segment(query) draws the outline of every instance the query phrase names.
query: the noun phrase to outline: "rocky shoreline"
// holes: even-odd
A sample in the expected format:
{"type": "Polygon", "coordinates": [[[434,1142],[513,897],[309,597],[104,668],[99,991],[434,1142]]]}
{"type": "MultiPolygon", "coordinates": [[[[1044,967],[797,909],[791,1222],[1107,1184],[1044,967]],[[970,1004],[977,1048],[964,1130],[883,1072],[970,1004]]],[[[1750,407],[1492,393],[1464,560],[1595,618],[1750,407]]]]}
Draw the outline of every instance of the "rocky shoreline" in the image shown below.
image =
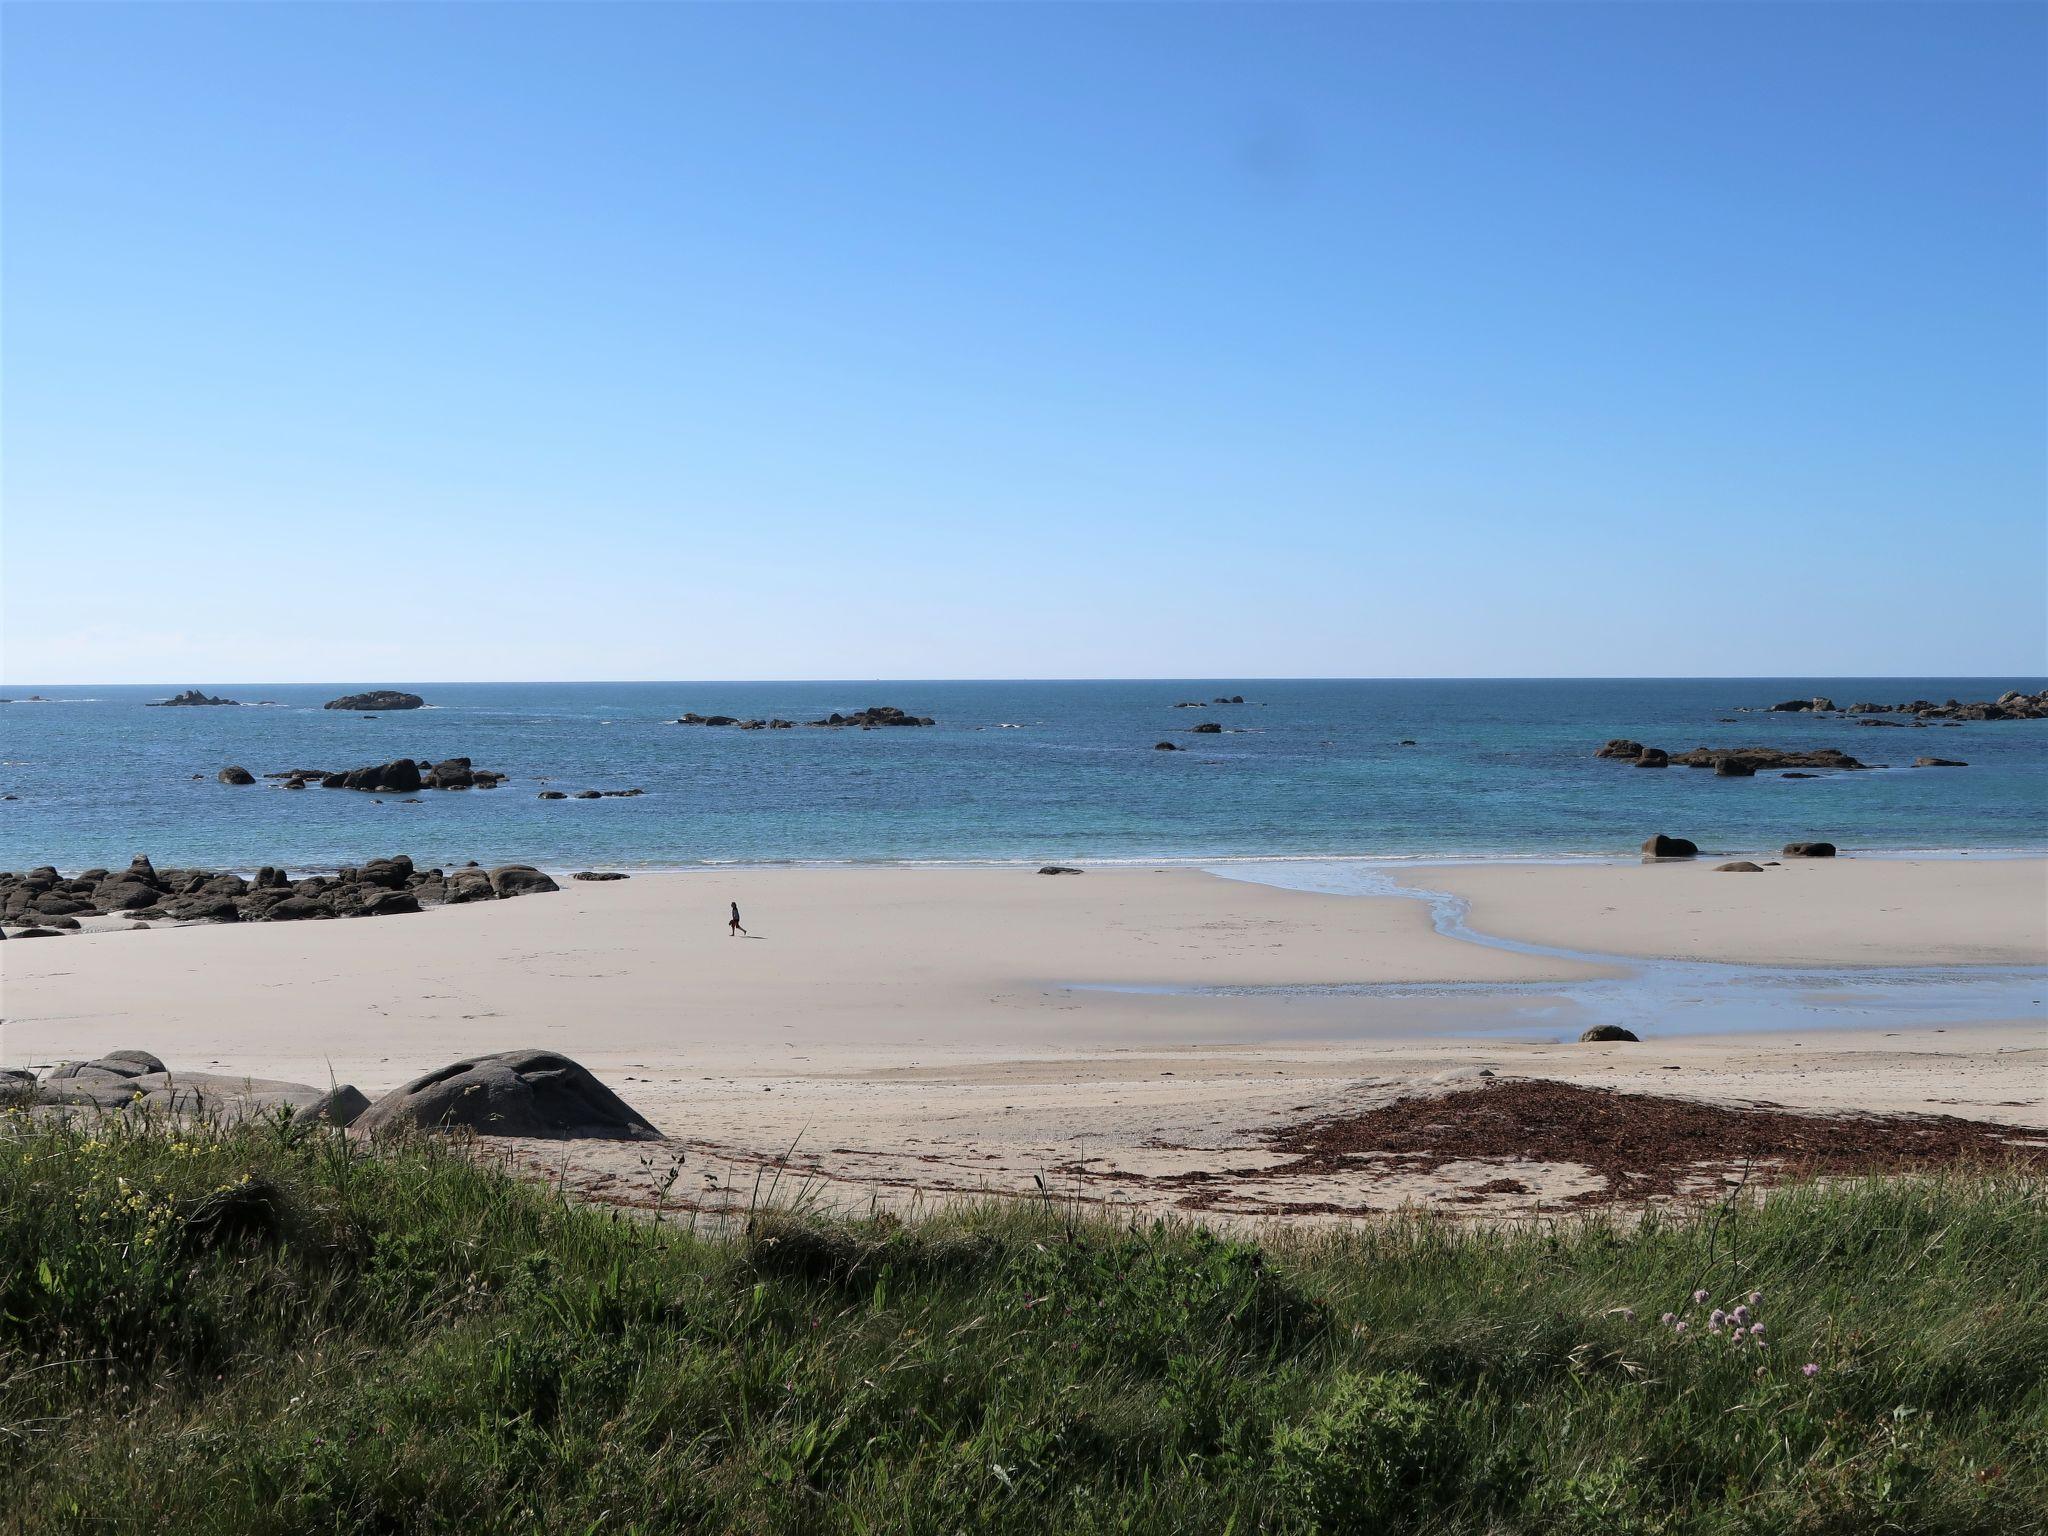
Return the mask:
{"type": "Polygon", "coordinates": [[[339,869],[332,874],[293,878],[282,868],[264,866],[250,879],[232,872],[201,869],[156,869],[147,855],[138,855],[125,870],[89,869],[67,878],[49,865],[24,872],[0,872],[0,937],[41,937],[82,930],[86,921],[118,917],[141,929],[158,922],[274,922],[409,914],[428,908],[559,891],[555,880],[530,864],[507,864],[487,869],[473,862],[453,870],[419,869],[408,855],[401,854],[339,869]]]}

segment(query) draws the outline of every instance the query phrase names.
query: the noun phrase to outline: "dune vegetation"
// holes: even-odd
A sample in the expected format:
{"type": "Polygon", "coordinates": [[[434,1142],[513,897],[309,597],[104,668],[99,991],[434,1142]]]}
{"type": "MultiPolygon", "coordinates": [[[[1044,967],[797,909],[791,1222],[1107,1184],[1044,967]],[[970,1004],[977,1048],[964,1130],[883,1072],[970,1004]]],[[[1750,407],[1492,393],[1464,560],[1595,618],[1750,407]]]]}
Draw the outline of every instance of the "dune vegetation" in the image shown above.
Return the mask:
{"type": "Polygon", "coordinates": [[[213,1128],[43,1123],[13,1110],[0,1137],[0,1525],[23,1532],[1114,1532],[2022,1532],[2043,1530],[2048,1481],[2048,1187],[2010,1169],[1795,1187],[1686,1216],[1502,1227],[1421,1218],[1240,1240],[1195,1226],[1128,1222],[1052,1203],[948,1207],[916,1221],[835,1217],[765,1201],[744,1230],[715,1235],[566,1201],[455,1147],[415,1142],[381,1150],[276,1124],[213,1128]]]}

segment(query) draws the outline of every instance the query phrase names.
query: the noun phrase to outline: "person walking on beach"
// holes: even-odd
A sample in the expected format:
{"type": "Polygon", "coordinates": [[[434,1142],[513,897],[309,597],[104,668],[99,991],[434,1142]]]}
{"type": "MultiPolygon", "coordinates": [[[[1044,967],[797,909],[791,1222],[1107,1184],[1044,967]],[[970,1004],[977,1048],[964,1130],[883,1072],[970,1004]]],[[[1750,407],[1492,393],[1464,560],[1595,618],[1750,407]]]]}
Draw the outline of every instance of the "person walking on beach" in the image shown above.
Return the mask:
{"type": "Polygon", "coordinates": [[[747,936],[747,930],[742,926],[739,909],[735,900],[731,905],[731,911],[729,927],[729,936],[747,936]]]}

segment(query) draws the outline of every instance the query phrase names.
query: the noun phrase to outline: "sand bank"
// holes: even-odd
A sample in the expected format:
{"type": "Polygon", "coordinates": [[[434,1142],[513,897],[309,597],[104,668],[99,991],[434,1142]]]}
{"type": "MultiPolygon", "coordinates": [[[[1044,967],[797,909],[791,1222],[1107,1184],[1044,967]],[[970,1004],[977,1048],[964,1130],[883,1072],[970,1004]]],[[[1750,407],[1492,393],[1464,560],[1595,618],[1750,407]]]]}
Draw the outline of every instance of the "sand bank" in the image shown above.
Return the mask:
{"type": "Polygon", "coordinates": [[[1658,864],[1550,866],[1476,865],[1419,870],[1399,877],[1404,885],[1454,893],[1470,903],[1470,924],[1481,932],[1549,946],[1607,954],[1795,966],[2048,965],[2048,861],[2034,858],[1862,859],[1789,859],[1758,874],[1717,871],[1714,865],[1742,857],[1760,863],[1777,855],[1760,853],[1658,864]]]}

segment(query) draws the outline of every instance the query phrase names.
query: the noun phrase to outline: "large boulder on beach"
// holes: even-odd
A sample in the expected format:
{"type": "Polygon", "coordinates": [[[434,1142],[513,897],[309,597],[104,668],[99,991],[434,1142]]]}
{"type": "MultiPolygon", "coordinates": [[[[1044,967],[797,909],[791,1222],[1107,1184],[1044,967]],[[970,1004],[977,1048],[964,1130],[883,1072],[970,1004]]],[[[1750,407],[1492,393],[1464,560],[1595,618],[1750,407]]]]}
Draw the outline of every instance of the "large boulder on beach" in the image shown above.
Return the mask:
{"type": "Polygon", "coordinates": [[[354,1124],[371,1135],[403,1130],[439,1131],[466,1130],[479,1134],[554,1139],[659,1140],[662,1134],[577,1062],[551,1051],[528,1049],[464,1059],[417,1078],[377,1100],[354,1124]]]}
{"type": "Polygon", "coordinates": [[[1609,1024],[1591,1026],[1580,1035],[1580,1043],[1639,1043],[1639,1037],[1631,1031],[1621,1026],[1609,1024]]]}
{"type": "Polygon", "coordinates": [[[1655,858],[1693,858],[1699,853],[1696,843],[1688,839],[1658,834],[1646,840],[1640,847],[1645,856],[1655,858]]]}
{"type": "Polygon", "coordinates": [[[1826,841],[1791,842],[1784,846],[1782,853],[1784,857],[1815,858],[1830,858],[1835,856],[1837,852],[1836,845],[1826,841]]]}
{"type": "Polygon", "coordinates": [[[349,695],[328,702],[322,707],[328,710],[340,710],[375,713],[423,708],[426,701],[418,695],[394,690],[378,690],[366,693],[349,695]]]}
{"type": "Polygon", "coordinates": [[[1714,866],[1715,872],[1763,872],[1761,866],[1752,861],[1731,861],[1714,866]]]}
{"type": "Polygon", "coordinates": [[[492,869],[488,876],[491,889],[498,898],[505,899],[531,894],[555,892],[560,888],[553,879],[531,865],[507,865],[492,869]]]}

